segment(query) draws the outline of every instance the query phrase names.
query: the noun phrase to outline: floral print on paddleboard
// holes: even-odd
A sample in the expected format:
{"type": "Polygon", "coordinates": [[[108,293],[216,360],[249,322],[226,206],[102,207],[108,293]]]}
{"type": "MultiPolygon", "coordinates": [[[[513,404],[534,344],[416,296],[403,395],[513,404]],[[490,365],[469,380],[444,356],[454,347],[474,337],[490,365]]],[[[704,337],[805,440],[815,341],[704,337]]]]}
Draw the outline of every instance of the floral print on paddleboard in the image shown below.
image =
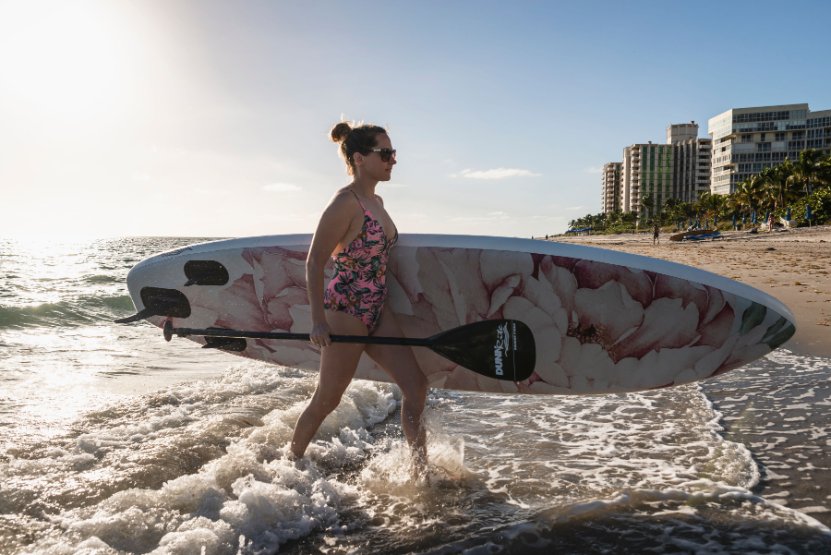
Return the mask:
{"type": "MultiPolygon", "coordinates": [[[[445,330],[485,319],[509,318],[521,320],[532,329],[537,347],[536,366],[529,380],[518,383],[491,379],[466,369],[425,348],[412,349],[432,387],[472,391],[553,394],[617,393],[677,385],[704,379],[755,360],[779,346],[795,332],[788,316],[743,296],[710,285],[637,268],[635,262],[623,266],[591,259],[494,249],[420,246],[400,242],[391,255],[386,269],[387,305],[407,337],[428,337],[445,330]]],[[[194,312],[186,325],[269,331],[309,332],[311,320],[306,291],[304,264],[307,247],[234,246],[221,259],[233,276],[226,287],[185,287],[194,312]]],[[[320,353],[304,341],[249,340],[244,356],[292,367],[317,368],[320,353]]],[[[362,357],[356,377],[389,382],[388,376],[366,356],[362,357]]],[[[331,262],[325,273],[330,280],[338,271],[358,271],[360,280],[371,285],[383,268],[339,269],[331,262]]],[[[675,275],[696,272],[681,266],[675,275]]],[[[383,244],[365,245],[361,248],[388,248],[383,244]]],[[[752,289],[736,283],[737,292],[752,289]]],[[[181,257],[206,256],[198,253],[181,257]]]]}

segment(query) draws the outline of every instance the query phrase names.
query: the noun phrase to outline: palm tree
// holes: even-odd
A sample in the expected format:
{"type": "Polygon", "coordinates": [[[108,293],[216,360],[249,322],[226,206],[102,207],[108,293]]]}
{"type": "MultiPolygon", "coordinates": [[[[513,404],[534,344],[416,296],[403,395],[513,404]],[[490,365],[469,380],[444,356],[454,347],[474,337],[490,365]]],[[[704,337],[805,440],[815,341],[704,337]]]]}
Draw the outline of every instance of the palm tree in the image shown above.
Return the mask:
{"type": "Polygon", "coordinates": [[[765,198],[766,179],[761,174],[755,174],[747,180],[745,189],[742,194],[747,203],[747,207],[750,213],[762,208],[765,198]]]}
{"type": "MultiPolygon", "coordinates": [[[[722,209],[727,208],[738,214],[747,215],[763,209],[774,211],[788,205],[804,195],[806,199],[814,192],[821,188],[831,187],[831,155],[823,155],[813,150],[801,151],[798,161],[794,163],[787,159],[780,165],[767,168],[738,184],[735,191],[730,195],[722,209]]],[[[705,210],[699,203],[696,208],[701,211],[705,210]]]]}
{"type": "Polygon", "coordinates": [[[794,197],[790,187],[790,177],[793,173],[793,163],[787,159],[781,164],[766,168],[759,174],[764,184],[764,198],[766,207],[773,211],[780,207],[784,206],[794,197]]]}
{"type": "Polygon", "coordinates": [[[713,217],[715,223],[715,218],[722,215],[726,200],[723,195],[713,194],[706,191],[700,195],[697,203],[698,205],[699,213],[702,213],[706,219],[713,217]]]}
{"type": "Polygon", "coordinates": [[[670,197],[665,201],[662,212],[664,213],[669,221],[677,223],[680,220],[684,219],[686,215],[684,210],[686,203],[677,198],[670,197]]]}
{"type": "Polygon", "coordinates": [[[650,195],[642,198],[640,204],[641,209],[640,214],[649,217],[653,215],[653,210],[655,206],[655,199],[650,195]]]}
{"type": "Polygon", "coordinates": [[[824,178],[829,177],[823,175],[822,166],[823,157],[819,150],[810,149],[800,152],[798,160],[793,166],[793,172],[790,177],[791,183],[794,189],[804,193],[807,197],[812,193],[814,187],[821,184],[824,178]]]}
{"type": "Polygon", "coordinates": [[[819,186],[826,187],[831,187],[831,153],[819,160],[817,176],[819,186]]]}

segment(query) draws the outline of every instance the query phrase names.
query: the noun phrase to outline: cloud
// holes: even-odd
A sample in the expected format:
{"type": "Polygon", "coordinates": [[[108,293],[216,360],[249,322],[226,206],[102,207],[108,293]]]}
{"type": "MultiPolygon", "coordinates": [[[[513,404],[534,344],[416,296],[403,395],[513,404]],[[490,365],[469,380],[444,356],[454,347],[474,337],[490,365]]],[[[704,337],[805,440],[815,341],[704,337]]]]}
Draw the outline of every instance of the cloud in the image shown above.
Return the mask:
{"type": "Polygon", "coordinates": [[[302,189],[297,185],[289,183],[277,182],[269,184],[263,186],[262,189],[267,192],[284,193],[300,191],[302,189]]]}
{"type": "Polygon", "coordinates": [[[486,170],[476,170],[466,169],[457,174],[454,174],[453,177],[460,177],[468,179],[489,180],[497,180],[518,177],[536,177],[542,175],[529,170],[514,168],[496,168],[486,170]]]}

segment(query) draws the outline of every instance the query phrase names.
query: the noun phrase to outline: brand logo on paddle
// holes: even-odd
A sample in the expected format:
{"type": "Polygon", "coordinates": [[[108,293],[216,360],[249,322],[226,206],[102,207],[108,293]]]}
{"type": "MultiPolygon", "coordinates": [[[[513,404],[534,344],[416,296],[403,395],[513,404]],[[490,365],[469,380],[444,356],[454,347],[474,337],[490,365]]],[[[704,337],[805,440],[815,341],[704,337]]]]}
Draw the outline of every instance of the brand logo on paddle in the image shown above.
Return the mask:
{"type": "Polygon", "coordinates": [[[496,328],[496,342],[494,346],[494,356],[495,374],[498,376],[504,376],[503,360],[507,356],[510,349],[511,341],[511,335],[508,326],[508,322],[496,328]]]}

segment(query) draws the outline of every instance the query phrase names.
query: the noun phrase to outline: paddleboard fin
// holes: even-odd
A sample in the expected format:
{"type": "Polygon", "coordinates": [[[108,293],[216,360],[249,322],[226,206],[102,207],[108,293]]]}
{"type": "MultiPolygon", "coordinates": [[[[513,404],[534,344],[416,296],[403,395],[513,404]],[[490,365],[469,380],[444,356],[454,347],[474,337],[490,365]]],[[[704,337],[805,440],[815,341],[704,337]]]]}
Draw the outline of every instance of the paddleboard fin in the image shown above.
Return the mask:
{"type": "Polygon", "coordinates": [[[181,292],[175,289],[171,289],[152,287],[143,287],[140,292],[140,296],[145,307],[137,313],[128,317],[116,320],[115,323],[130,323],[153,316],[162,316],[182,318],[186,318],[190,316],[191,310],[189,302],[186,296],[181,292]]]}
{"type": "Polygon", "coordinates": [[[152,310],[146,308],[142,310],[131,316],[115,320],[115,323],[123,324],[127,324],[150,317],[155,315],[152,310]]]}

